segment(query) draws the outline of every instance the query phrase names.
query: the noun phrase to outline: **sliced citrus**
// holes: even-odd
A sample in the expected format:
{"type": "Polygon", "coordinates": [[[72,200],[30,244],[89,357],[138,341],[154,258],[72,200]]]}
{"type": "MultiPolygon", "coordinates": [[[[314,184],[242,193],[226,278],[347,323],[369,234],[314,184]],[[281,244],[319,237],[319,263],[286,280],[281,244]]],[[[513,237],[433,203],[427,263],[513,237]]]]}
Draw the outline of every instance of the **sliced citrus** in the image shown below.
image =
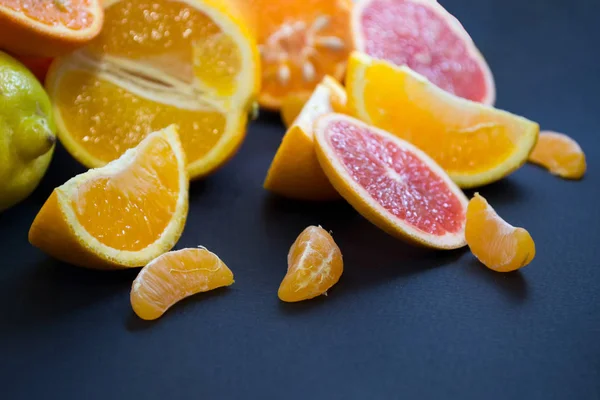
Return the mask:
{"type": "Polygon", "coordinates": [[[463,193],[441,168],[426,154],[414,146],[386,132],[367,125],[353,118],[339,114],[329,114],[318,119],[315,125],[315,148],[319,162],[330,181],[340,194],[362,215],[381,229],[396,237],[432,248],[447,249],[459,248],[465,245],[464,232],[467,200],[463,193]]]}
{"type": "Polygon", "coordinates": [[[306,103],[300,114],[286,133],[271,165],[264,183],[264,188],[285,197],[302,200],[327,200],[338,199],[339,195],[331,185],[321,169],[314,150],[313,124],[318,117],[334,111],[334,104],[345,104],[345,93],[337,91],[325,82],[316,87],[311,97],[306,103]]]}
{"type": "Polygon", "coordinates": [[[101,29],[103,20],[102,0],[3,0],[0,4],[0,48],[5,49],[20,55],[53,56],[65,53],[85,44],[97,36],[101,29]]]}
{"type": "Polygon", "coordinates": [[[135,148],[124,153],[122,157],[101,168],[91,170],[73,178],[54,190],[36,217],[30,229],[29,242],[57,259],[79,266],[100,269],[112,269],[142,266],[173,247],[183,231],[188,209],[188,179],[185,167],[185,157],[175,127],[170,127],[149,135],[135,148]]]}
{"type": "Polygon", "coordinates": [[[581,148],[577,142],[565,134],[548,131],[540,132],[538,141],[529,157],[529,161],[544,167],[549,170],[552,174],[568,179],[581,179],[585,173],[586,169],[586,163],[585,156],[581,148]]]}
{"type": "Polygon", "coordinates": [[[287,302],[296,302],[313,298],[325,294],[334,285],[338,282],[343,272],[343,261],[341,251],[330,234],[321,227],[309,226],[300,234],[290,249],[288,256],[288,270],[278,290],[278,295],[281,300],[287,302]]]}
{"type": "MultiPolygon", "coordinates": [[[[281,112],[282,120],[287,128],[291,126],[304,107],[304,106],[313,94],[305,91],[300,93],[294,93],[287,96],[282,103],[281,112]]],[[[347,94],[346,96],[345,88],[335,79],[329,76],[325,76],[321,83],[330,89],[330,102],[332,107],[335,112],[344,113],[346,112],[347,94]]]]}
{"type": "Polygon", "coordinates": [[[135,313],[144,320],[154,320],[160,317],[173,305],[183,299],[197,293],[209,291],[220,287],[229,286],[234,283],[232,272],[220,259],[217,255],[203,248],[189,248],[165,253],[150,262],[142,269],[133,283],[130,295],[130,302],[135,313]]]}
{"type": "Polygon", "coordinates": [[[288,0],[284,2],[268,0],[251,0],[252,7],[257,15],[258,42],[260,47],[263,68],[262,77],[262,88],[259,99],[260,105],[272,109],[279,109],[287,95],[312,91],[325,75],[330,75],[338,80],[343,78],[348,55],[353,48],[352,37],[350,30],[350,16],[352,0],[288,0]]]}
{"type": "Polygon", "coordinates": [[[126,150],[138,144],[148,133],[172,123],[179,125],[180,137],[187,156],[190,178],[196,178],[211,172],[231,157],[244,138],[247,119],[260,85],[260,64],[257,46],[243,20],[237,17],[236,9],[230,1],[214,0],[169,1],[165,0],[111,0],[105,2],[106,19],[102,33],[89,45],[77,52],[54,62],[47,77],[47,87],[53,102],[61,141],[72,155],[87,167],[98,167],[118,157],[126,150]]]}
{"type": "Polygon", "coordinates": [[[487,267],[498,272],[510,272],[521,268],[529,264],[535,256],[535,244],[529,233],[524,228],[516,228],[509,224],[501,218],[482,196],[477,193],[469,203],[467,211],[467,221],[465,233],[467,242],[473,254],[487,267]]]}
{"type": "Polygon", "coordinates": [[[495,101],[495,88],[493,76],[485,60],[460,22],[440,5],[437,1],[425,0],[362,0],[353,8],[352,29],[357,50],[376,58],[383,59],[400,66],[406,65],[443,89],[460,97],[490,105],[495,101]]]}
{"type": "Polygon", "coordinates": [[[500,179],[517,169],[525,163],[537,140],[539,125],[521,117],[478,103],[457,97],[437,87],[406,66],[399,67],[381,60],[376,60],[361,53],[352,53],[346,82],[350,112],[365,122],[386,130],[414,144],[432,157],[450,176],[459,186],[467,188],[485,185],[500,179]]]}

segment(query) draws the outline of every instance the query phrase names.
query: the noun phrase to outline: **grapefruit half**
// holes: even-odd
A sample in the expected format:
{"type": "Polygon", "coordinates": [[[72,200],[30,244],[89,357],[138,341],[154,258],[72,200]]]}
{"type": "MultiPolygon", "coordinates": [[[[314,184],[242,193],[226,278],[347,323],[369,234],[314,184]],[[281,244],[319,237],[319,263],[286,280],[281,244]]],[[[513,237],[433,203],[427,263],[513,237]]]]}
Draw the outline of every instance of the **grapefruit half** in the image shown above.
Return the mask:
{"type": "Polygon", "coordinates": [[[465,246],[465,230],[468,199],[438,164],[415,146],[384,131],[365,124],[351,117],[333,113],[321,117],[315,124],[315,149],[320,165],[334,187],[357,211],[375,225],[393,236],[428,247],[442,249],[453,249],[465,246]]]}
{"type": "Polygon", "coordinates": [[[405,65],[424,76],[441,88],[460,97],[490,105],[495,102],[495,86],[493,76],[488,65],[471,38],[459,21],[434,0],[360,0],[353,9],[352,28],[356,49],[375,58],[383,59],[400,66],[405,65]]]}

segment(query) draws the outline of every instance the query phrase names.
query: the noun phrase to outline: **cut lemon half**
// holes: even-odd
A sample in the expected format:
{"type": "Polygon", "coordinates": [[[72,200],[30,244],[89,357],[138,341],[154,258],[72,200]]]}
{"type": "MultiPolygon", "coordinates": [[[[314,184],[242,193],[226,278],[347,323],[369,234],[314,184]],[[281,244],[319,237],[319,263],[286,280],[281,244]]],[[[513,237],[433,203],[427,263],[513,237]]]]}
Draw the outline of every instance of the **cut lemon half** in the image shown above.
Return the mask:
{"type": "Polygon", "coordinates": [[[376,126],[412,143],[430,155],[450,176],[460,187],[467,188],[485,185],[500,179],[517,169],[525,163],[537,140],[539,124],[501,110],[455,96],[441,89],[406,66],[399,67],[382,60],[377,60],[360,53],[352,53],[346,82],[350,112],[367,123],[376,126]]]}
{"type": "Polygon", "coordinates": [[[128,149],[138,144],[147,134],[170,124],[178,124],[182,144],[187,156],[189,174],[192,179],[208,174],[231,157],[244,138],[247,120],[260,86],[260,60],[254,37],[237,11],[236,2],[217,0],[187,0],[183,1],[153,0],[109,0],[104,2],[105,20],[101,34],[86,47],[53,63],[47,79],[47,88],[54,105],[60,139],[66,148],[75,158],[88,167],[99,167],[117,158],[128,149]]]}
{"type": "Polygon", "coordinates": [[[54,190],[36,217],[30,229],[29,242],[55,258],[77,266],[100,269],[112,269],[142,266],[173,247],[183,231],[188,209],[188,179],[185,166],[185,156],[175,128],[170,127],[147,136],[136,148],[125,151],[122,157],[101,168],[91,170],[73,178],[54,190]]]}

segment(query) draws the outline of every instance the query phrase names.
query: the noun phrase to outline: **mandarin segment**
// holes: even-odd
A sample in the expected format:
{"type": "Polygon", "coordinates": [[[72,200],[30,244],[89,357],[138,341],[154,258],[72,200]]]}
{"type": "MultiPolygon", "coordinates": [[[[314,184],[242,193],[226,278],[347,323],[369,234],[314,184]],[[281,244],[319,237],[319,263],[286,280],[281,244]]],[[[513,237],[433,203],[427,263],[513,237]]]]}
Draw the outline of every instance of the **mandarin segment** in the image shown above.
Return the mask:
{"type": "Polygon", "coordinates": [[[188,178],[185,168],[185,156],[175,128],[170,127],[147,136],[136,148],[128,151],[120,158],[102,167],[77,176],[55,189],[36,217],[30,229],[29,239],[32,244],[57,259],[82,267],[102,269],[124,268],[142,266],[174,246],[183,231],[188,209],[188,178]]]}
{"type": "Polygon", "coordinates": [[[300,234],[290,249],[288,256],[288,269],[278,291],[279,299],[285,302],[296,302],[313,298],[327,293],[330,288],[337,283],[343,272],[343,261],[341,251],[330,234],[321,227],[309,226],[300,234]]]}
{"type": "Polygon", "coordinates": [[[387,62],[373,59],[363,54],[354,53],[350,60],[347,87],[350,112],[365,122],[386,130],[422,149],[444,168],[456,183],[465,188],[480,186],[499,180],[523,165],[536,142],[539,130],[538,124],[521,117],[455,96],[442,90],[406,66],[398,67],[387,62]]]}
{"type": "Polygon", "coordinates": [[[586,169],[586,162],[585,155],[577,142],[565,134],[548,131],[541,132],[538,141],[533,151],[529,157],[529,161],[547,169],[553,174],[566,179],[580,179],[584,176],[586,169]]]}
{"type": "Polygon", "coordinates": [[[135,313],[144,320],[155,320],[164,314],[171,306],[185,298],[201,292],[206,292],[218,288],[232,285],[234,281],[232,272],[221,260],[218,256],[204,248],[188,248],[183,250],[168,252],[158,257],[149,263],[142,269],[133,283],[130,295],[130,302],[135,313]]]}
{"type": "Polygon", "coordinates": [[[498,272],[512,272],[529,264],[535,256],[535,244],[529,233],[524,228],[516,228],[509,224],[501,218],[482,196],[477,193],[469,203],[467,211],[467,219],[465,236],[470,249],[477,259],[488,268],[498,272]]]}

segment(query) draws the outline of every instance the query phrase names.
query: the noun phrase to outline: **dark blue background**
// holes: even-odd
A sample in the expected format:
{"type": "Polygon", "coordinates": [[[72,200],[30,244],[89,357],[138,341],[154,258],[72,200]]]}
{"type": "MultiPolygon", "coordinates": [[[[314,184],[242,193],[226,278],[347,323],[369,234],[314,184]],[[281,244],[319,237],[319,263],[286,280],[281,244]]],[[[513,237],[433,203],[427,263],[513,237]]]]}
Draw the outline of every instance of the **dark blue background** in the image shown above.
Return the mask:
{"type": "Polygon", "coordinates": [[[543,128],[569,133],[587,153],[588,173],[582,182],[563,181],[534,166],[526,166],[506,180],[479,190],[509,222],[528,228],[536,242],[537,256],[531,265],[516,274],[500,275],[482,269],[467,250],[443,253],[410,248],[375,229],[345,204],[313,205],[272,198],[260,186],[283,133],[277,115],[266,115],[251,125],[248,138],[238,155],[225,167],[205,181],[192,183],[189,221],[177,248],[204,245],[221,256],[235,273],[234,287],[197,296],[180,303],[154,324],[142,322],[131,313],[128,291],[137,271],[97,272],[77,269],[52,260],[26,242],[30,223],[50,191],[83,169],[59,147],[48,174],[34,196],[0,217],[0,388],[3,399],[171,399],[184,398],[331,399],[451,398],[474,399],[600,399],[600,213],[599,209],[600,141],[600,23],[600,3],[596,0],[446,0],[441,2],[464,23],[492,67],[498,88],[498,106],[539,121],[543,128]],[[294,305],[279,303],[276,292],[286,269],[286,253],[299,232],[308,224],[320,224],[332,231],[345,257],[345,274],[328,297],[294,305]]]}

